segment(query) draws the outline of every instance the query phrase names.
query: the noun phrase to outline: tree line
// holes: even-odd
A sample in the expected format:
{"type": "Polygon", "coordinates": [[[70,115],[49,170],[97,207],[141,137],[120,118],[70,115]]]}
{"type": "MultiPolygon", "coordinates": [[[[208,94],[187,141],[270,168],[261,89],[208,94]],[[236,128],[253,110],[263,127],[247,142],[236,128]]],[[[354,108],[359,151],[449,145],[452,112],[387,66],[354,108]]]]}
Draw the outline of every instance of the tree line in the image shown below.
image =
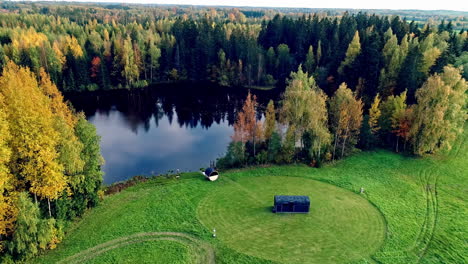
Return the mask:
{"type": "Polygon", "coordinates": [[[397,16],[380,16],[363,13],[351,14],[346,12],[337,17],[318,14],[287,16],[277,15],[270,19],[243,19],[242,12],[232,12],[230,18],[219,16],[215,9],[191,16],[179,13],[163,16],[160,9],[154,9],[155,15],[143,18],[135,13],[116,13],[112,16],[103,16],[105,9],[96,9],[90,14],[102,14],[98,18],[78,19],[80,14],[87,18],[87,8],[69,7],[61,9],[60,15],[54,15],[43,9],[39,13],[0,14],[2,25],[0,29],[0,68],[10,59],[19,65],[27,66],[37,74],[42,67],[62,91],[84,91],[88,90],[142,87],[154,83],[188,81],[210,81],[223,86],[276,87],[284,89],[289,73],[302,64],[328,96],[332,96],[342,82],[359,92],[367,108],[377,93],[386,96],[407,91],[408,101],[415,103],[415,90],[420,87],[430,74],[442,71],[445,65],[452,64],[458,66],[467,64],[468,48],[467,32],[454,29],[451,23],[442,21],[438,27],[409,22],[397,16]]]}
{"type": "Polygon", "coordinates": [[[249,93],[234,125],[234,134],[228,147],[226,155],[218,160],[218,166],[225,168],[271,163],[284,164],[295,162],[303,162],[313,166],[319,166],[323,163],[343,158],[358,150],[379,147],[388,147],[397,152],[405,152],[421,155],[433,154],[450,148],[458,135],[462,134],[467,116],[467,82],[461,75],[460,69],[450,65],[444,67],[442,72],[431,74],[415,93],[415,104],[408,104],[407,90],[397,95],[383,96],[379,94],[375,96],[369,109],[364,109],[364,103],[357,90],[352,91],[344,81],[331,97],[327,96],[308,72],[304,72],[302,64],[296,72],[291,73],[282,99],[276,107],[273,101],[269,102],[263,119],[259,119],[257,98],[249,93]]]}
{"type": "Polygon", "coordinates": [[[103,160],[100,154],[99,137],[94,126],[87,121],[82,113],[76,113],[63,97],[44,69],[39,69],[38,75],[26,67],[19,66],[10,61],[5,64],[0,79],[0,250],[1,254],[0,261],[4,263],[26,260],[44,250],[54,248],[63,239],[65,226],[69,220],[82,215],[87,208],[95,206],[99,202],[102,179],[101,167],[103,160]]]}

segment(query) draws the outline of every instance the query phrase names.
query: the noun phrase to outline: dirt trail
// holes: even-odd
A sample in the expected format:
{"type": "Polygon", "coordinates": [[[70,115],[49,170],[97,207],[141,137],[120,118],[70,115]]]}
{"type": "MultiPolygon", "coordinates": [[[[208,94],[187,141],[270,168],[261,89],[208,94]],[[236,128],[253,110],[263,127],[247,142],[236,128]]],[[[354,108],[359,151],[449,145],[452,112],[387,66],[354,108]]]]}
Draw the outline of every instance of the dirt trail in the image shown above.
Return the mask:
{"type": "Polygon", "coordinates": [[[215,264],[215,258],[214,249],[207,243],[195,237],[185,233],[173,232],[147,232],[145,233],[139,233],[111,240],[80,252],[64,259],[57,263],[82,263],[92,259],[108,251],[118,248],[133,244],[145,242],[149,241],[164,240],[174,241],[183,244],[187,245],[193,249],[196,253],[193,257],[193,263],[211,264],[215,264]]]}

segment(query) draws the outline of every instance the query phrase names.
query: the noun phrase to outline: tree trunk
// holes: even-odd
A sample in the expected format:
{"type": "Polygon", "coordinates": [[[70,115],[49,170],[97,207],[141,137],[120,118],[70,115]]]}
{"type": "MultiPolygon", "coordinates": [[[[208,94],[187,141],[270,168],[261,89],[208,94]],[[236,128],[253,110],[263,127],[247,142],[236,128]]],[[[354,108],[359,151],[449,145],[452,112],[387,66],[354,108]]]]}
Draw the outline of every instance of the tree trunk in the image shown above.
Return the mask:
{"type": "Polygon", "coordinates": [[[253,155],[255,159],[256,153],[256,148],[255,135],[253,137],[253,155]]]}
{"type": "Polygon", "coordinates": [[[333,151],[333,155],[332,159],[334,162],[336,153],[337,139],[337,131],[335,134],[335,139],[333,151]]]}
{"type": "Polygon", "coordinates": [[[396,136],[396,151],[398,154],[399,150],[398,151],[399,144],[399,138],[400,137],[396,136]]]}
{"type": "Polygon", "coordinates": [[[49,72],[49,68],[48,66],[46,53],[43,46],[41,47],[42,53],[41,51],[42,55],[42,58],[44,62],[46,72],[49,73],[51,72],[49,72]]]}
{"type": "Polygon", "coordinates": [[[344,138],[342,148],[341,158],[345,157],[344,156],[344,153],[346,140],[349,135],[349,121],[348,123],[345,131],[344,138]]]}
{"type": "Polygon", "coordinates": [[[318,151],[318,155],[317,160],[320,159],[321,149],[321,141],[319,138],[318,151]]]}
{"type": "Polygon", "coordinates": [[[341,158],[345,157],[344,156],[345,145],[347,137],[348,136],[345,136],[343,141],[342,148],[341,158]]]}
{"type": "Polygon", "coordinates": [[[50,219],[52,216],[51,215],[51,211],[50,198],[48,198],[48,205],[49,215],[50,219]]]}

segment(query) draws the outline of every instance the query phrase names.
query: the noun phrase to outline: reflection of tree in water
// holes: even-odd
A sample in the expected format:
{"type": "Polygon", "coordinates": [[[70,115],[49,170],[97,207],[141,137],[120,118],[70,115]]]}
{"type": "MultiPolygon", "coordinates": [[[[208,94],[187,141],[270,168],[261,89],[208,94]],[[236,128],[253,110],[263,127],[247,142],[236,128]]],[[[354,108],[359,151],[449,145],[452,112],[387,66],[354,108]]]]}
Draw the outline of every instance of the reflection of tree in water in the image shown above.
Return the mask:
{"type": "MultiPolygon", "coordinates": [[[[147,132],[150,128],[151,118],[154,118],[154,125],[158,126],[160,120],[166,116],[170,124],[176,122],[181,127],[195,128],[199,126],[203,128],[208,129],[214,123],[219,124],[226,121],[231,126],[235,121],[236,114],[240,109],[247,94],[247,90],[241,89],[225,89],[218,87],[199,88],[192,85],[184,86],[178,86],[160,86],[146,89],[103,91],[90,93],[68,94],[67,97],[78,111],[84,111],[87,117],[91,117],[97,112],[108,116],[110,112],[116,110],[122,113],[122,117],[127,127],[135,133],[137,133],[140,126],[147,132]]],[[[260,106],[260,112],[262,112],[269,99],[277,97],[272,92],[254,91],[257,95],[260,106]]]]}

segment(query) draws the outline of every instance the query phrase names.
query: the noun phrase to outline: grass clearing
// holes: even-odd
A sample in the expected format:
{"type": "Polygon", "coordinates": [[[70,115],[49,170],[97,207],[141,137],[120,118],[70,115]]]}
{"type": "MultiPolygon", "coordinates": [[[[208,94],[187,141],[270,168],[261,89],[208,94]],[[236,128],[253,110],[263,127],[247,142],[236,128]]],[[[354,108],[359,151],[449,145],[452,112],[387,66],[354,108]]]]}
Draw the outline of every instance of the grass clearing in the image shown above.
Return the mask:
{"type": "MultiPolygon", "coordinates": [[[[134,186],[118,194],[107,197],[101,205],[89,212],[69,229],[66,238],[57,248],[33,260],[34,263],[55,263],[81,252],[112,240],[144,232],[178,232],[190,235],[211,245],[215,251],[217,263],[290,263],[278,256],[274,260],[260,258],[258,252],[255,257],[247,250],[235,245],[241,243],[223,238],[214,239],[211,235],[211,230],[203,225],[207,220],[200,214],[201,221],[196,217],[202,207],[207,205],[206,197],[217,195],[225,190],[238,191],[237,183],[259,197],[270,195],[267,186],[278,188],[307,188],[308,183],[299,187],[295,184],[284,184],[284,177],[290,181],[308,182],[321,181],[344,189],[343,192],[358,192],[361,186],[367,191],[363,197],[376,207],[385,218],[386,234],[382,246],[364,252],[361,258],[355,258],[352,263],[467,263],[468,210],[467,203],[468,177],[468,151],[465,137],[458,141],[447,155],[428,158],[410,158],[383,150],[360,153],[332,165],[317,169],[301,165],[279,166],[221,172],[220,181],[207,182],[197,173],[183,175],[181,180],[162,181],[154,179],[134,186]],[[278,182],[264,185],[266,179],[278,182]]],[[[115,263],[116,258],[122,261],[129,259],[141,262],[150,257],[186,262],[184,244],[171,244],[167,241],[152,241],[134,244],[110,251],[91,260],[95,263],[115,263]],[[172,249],[158,251],[158,242],[172,249]],[[148,248],[148,254],[138,253],[144,248],[148,248]],[[149,242],[155,247],[145,247],[149,242]],[[153,248],[154,255],[150,255],[153,248]]],[[[238,195],[227,194],[237,199],[218,200],[211,208],[206,208],[206,213],[217,217],[224,216],[225,221],[235,221],[231,212],[220,213],[214,211],[215,206],[223,206],[240,211],[237,205],[244,196],[240,190],[238,195]]],[[[251,220],[259,219],[257,214],[275,215],[267,211],[265,202],[262,210],[248,214],[251,220]]],[[[281,249],[281,241],[271,241],[276,245],[281,249]]],[[[329,233],[343,239],[346,234],[333,234],[329,233]]],[[[254,198],[244,199],[251,205],[254,198]]],[[[287,214],[279,217],[289,221],[287,214]]],[[[324,199],[328,196],[328,192],[322,194],[324,199]]],[[[311,260],[302,263],[318,263],[311,260]]],[[[218,227],[219,236],[224,235],[218,227]]],[[[301,230],[290,230],[299,234],[301,230]]],[[[315,204],[312,194],[311,205],[315,204]]],[[[319,232],[310,229],[306,232],[319,232]]],[[[301,254],[310,254],[306,250],[301,254]]],[[[273,203],[272,196],[269,201],[273,203]]]]}
{"type": "MultiPolygon", "coordinates": [[[[155,241],[166,242],[164,241],[176,242],[185,248],[187,252],[184,251],[181,257],[179,257],[169,262],[179,262],[184,255],[189,256],[185,262],[187,263],[210,264],[214,264],[215,260],[214,251],[212,247],[194,237],[184,233],[170,232],[149,232],[145,233],[140,233],[115,239],[98,245],[61,260],[59,263],[68,264],[88,262],[86,261],[95,262],[97,258],[108,258],[114,255],[112,252],[117,249],[122,249],[127,252],[131,260],[133,251],[128,247],[133,248],[135,244],[141,244],[155,241]]],[[[144,260],[151,260],[152,258],[140,257],[144,260]]],[[[122,261],[127,261],[128,257],[123,257],[122,261]]],[[[158,256],[151,252],[144,252],[149,253],[158,256]]],[[[165,255],[172,256],[170,253],[165,255]]],[[[159,258],[158,261],[162,261],[159,258]]]]}
{"type": "Polygon", "coordinates": [[[198,215],[202,223],[210,229],[216,228],[218,237],[222,241],[228,246],[244,253],[261,258],[286,263],[343,263],[350,260],[366,259],[380,247],[385,237],[385,225],[383,217],[378,210],[365,199],[350,191],[322,182],[294,177],[268,176],[251,178],[241,177],[210,194],[199,204],[198,215]],[[274,194],[299,195],[309,195],[311,200],[310,213],[306,214],[275,214],[271,212],[274,194]]]}
{"type": "Polygon", "coordinates": [[[159,240],[157,241],[150,241],[129,245],[123,248],[117,248],[97,256],[89,261],[83,262],[85,261],[78,262],[81,263],[93,264],[104,263],[150,263],[165,264],[169,263],[174,264],[192,263],[191,258],[192,253],[188,247],[182,244],[168,240],[159,240]]]}

